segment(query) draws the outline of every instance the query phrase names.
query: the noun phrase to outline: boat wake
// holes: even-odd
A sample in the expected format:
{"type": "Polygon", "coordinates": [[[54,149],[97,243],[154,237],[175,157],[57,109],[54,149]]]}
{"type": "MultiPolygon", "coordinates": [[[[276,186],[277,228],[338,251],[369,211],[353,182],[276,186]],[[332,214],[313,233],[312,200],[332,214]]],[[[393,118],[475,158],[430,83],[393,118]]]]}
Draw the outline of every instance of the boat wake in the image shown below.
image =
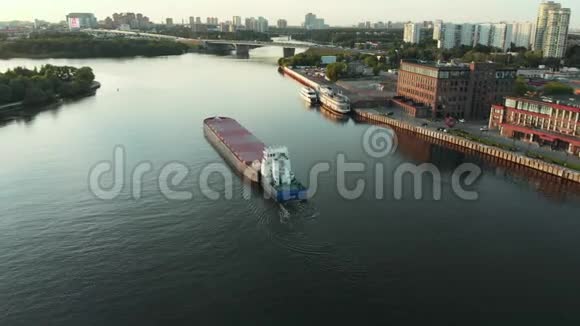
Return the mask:
{"type": "Polygon", "coordinates": [[[320,214],[311,202],[300,202],[280,204],[269,202],[252,202],[249,207],[252,215],[256,217],[258,229],[263,232],[270,241],[277,246],[290,252],[291,255],[303,260],[306,267],[314,273],[320,272],[337,274],[344,281],[350,283],[357,283],[365,279],[367,274],[367,268],[362,264],[358,263],[355,257],[351,254],[338,249],[335,245],[329,243],[312,241],[308,231],[308,226],[317,223],[320,214]]]}

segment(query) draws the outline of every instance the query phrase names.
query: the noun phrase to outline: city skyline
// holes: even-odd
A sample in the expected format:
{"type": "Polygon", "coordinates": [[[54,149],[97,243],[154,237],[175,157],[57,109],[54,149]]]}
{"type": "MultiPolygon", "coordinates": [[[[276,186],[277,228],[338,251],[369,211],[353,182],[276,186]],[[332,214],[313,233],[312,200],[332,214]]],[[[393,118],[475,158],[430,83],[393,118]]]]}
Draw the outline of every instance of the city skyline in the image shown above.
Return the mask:
{"type": "MultiPolygon", "coordinates": [[[[312,3],[301,0],[294,1],[292,6],[283,10],[275,7],[269,7],[264,1],[250,0],[245,2],[231,1],[217,3],[206,0],[200,0],[195,3],[178,0],[168,0],[161,5],[157,3],[144,3],[136,0],[102,1],[88,5],[73,0],[54,0],[49,3],[27,0],[8,2],[0,13],[0,21],[38,19],[56,22],[62,21],[68,12],[90,12],[95,14],[100,21],[116,12],[141,12],[157,23],[164,22],[166,18],[173,18],[175,22],[187,21],[190,16],[216,16],[223,20],[231,20],[232,16],[253,17],[263,16],[274,23],[279,19],[286,19],[289,26],[300,26],[304,21],[305,14],[311,12],[325,18],[328,25],[335,26],[352,26],[361,21],[390,21],[397,22],[434,20],[439,19],[456,23],[469,22],[535,21],[538,6],[542,1],[530,0],[513,0],[508,3],[498,0],[487,1],[483,7],[480,2],[473,1],[453,2],[449,0],[441,0],[436,3],[430,0],[415,0],[403,2],[389,0],[385,1],[369,0],[353,3],[344,3],[338,6],[328,0],[323,0],[312,3]],[[32,12],[29,8],[36,8],[32,12]]],[[[561,2],[564,7],[572,9],[571,29],[580,29],[580,17],[574,14],[580,12],[580,2],[567,0],[561,2]]]]}

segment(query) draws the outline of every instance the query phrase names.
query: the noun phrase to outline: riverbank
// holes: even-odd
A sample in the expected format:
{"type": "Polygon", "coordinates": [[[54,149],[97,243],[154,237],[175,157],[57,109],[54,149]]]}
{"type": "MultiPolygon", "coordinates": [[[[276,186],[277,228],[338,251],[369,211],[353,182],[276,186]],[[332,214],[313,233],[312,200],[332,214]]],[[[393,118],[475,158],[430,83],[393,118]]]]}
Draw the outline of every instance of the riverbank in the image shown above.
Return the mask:
{"type": "MultiPolygon", "coordinates": [[[[417,135],[423,136],[449,144],[455,145],[465,149],[487,155],[530,168],[574,182],[580,183],[580,172],[572,170],[562,166],[549,163],[542,160],[516,153],[496,147],[483,144],[460,137],[414,125],[406,122],[390,118],[372,109],[355,108],[354,113],[355,116],[364,120],[389,125],[389,126],[409,131],[417,135]]],[[[281,71],[288,76],[306,86],[318,89],[323,83],[318,80],[303,75],[287,67],[280,67],[281,71]]]]}
{"type": "Polygon", "coordinates": [[[129,39],[111,38],[109,39],[97,38],[87,34],[77,33],[40,33],[32,34],[29,38],[21,39],[0,41],[0,59],[24,58],[37,59],[66,58],[112,58],[135,57],[140,56],[149,57],[175,55],[180,55],[189,52],[189,46],[185,44],[177,42],[162,40],[129,39]]]}
{"type": "Polygon", "coordinates": [[[532,158],[516,153],[472,141],[456,136],[442,132],[431,130],[401,121],[392,119],[373,110],[355,109],[355,115],[364,119],[385,124],[397,128],[410,131],[418,135],[424,136],[451,144],[473,151],[498,158],[509,162],[514,163],[565,179],[574,182],[580,183],[580,173],[576,171],[557,165],[548,163],[541,160],[532,158]]]}
{"type": "MultiPolygon", "coordinates": [[[[9,104],[0,105],[0,114],[3,113],[11,112],[23,109],[27,106],[24,101],[17,101],[19,102],[7,103],[9,104]]],[[[101,83],[97,81],[93,81],[90,86],[89,91],[83,94],[78,95],[70,99],[77,99],[91,96],[95,95],[96,91],[101,87],[101,83]]],[[[39,104],[33,106],[44,106],[62,102],[64,101],[63,97],[57,96],[54,101],[39,104]]]]}

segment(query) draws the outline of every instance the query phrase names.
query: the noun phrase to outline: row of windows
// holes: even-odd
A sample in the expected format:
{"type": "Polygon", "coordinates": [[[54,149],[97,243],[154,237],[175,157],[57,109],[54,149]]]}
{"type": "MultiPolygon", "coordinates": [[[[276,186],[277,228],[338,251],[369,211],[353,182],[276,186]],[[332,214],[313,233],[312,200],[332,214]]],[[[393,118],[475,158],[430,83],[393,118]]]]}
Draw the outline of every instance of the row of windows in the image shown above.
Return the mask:
{"type": "Polygon", "coordinates": [[[508,122],[517,125],[525,126],[531,128],[552,131],[564,134],[574,135],[575,136],[580,135],[580,124],[576,124],[576,122],[572,120],[565,121],[557,120],[524,114],[523,113],[511,112],[508,117],[508,122]]]}
{"type": "Polygon", "coordinates": [[[418,101],[423,102],[433,102],[435,99],[434,93],[424,92],[414,88],[400,86],[398,87],[399,95],[404,95],[418,101]]]}

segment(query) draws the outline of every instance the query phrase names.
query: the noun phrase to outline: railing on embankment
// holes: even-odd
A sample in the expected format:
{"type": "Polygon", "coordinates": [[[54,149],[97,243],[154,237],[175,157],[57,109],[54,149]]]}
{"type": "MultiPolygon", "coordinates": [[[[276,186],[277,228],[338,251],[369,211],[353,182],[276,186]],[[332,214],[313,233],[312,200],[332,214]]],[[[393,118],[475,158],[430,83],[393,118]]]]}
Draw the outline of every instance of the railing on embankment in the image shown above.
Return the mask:
{"type": "Polygon", "coordinates": [[[545,162],[491,146],[486,145],[448,134],[413,125],[405,122],[389,118],[389,117],[369,112],[359,110],[355,110],[355,114],[360,117],[372,121],[382,123],[398,128],[410,131],[416,134],[421,135],[455,145],[470,150],[495,157],[500,159],[530,168],[568,180],[580,183],[580,173],[563,167],[545,162]]]}

